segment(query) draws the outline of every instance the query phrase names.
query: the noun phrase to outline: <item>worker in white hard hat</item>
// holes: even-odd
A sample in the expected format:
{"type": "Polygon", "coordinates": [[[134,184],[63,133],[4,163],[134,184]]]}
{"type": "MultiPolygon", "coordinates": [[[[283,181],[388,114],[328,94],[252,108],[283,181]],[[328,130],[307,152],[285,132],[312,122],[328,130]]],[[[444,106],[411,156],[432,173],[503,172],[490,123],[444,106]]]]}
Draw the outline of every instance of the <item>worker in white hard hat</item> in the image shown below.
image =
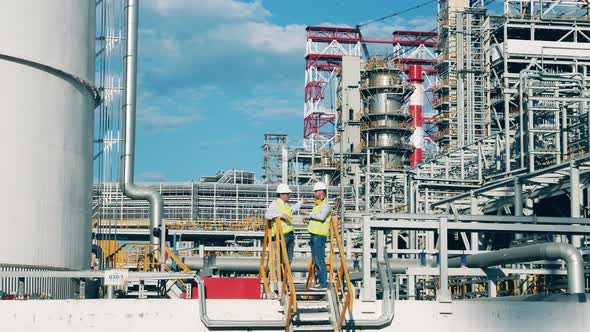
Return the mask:
{"type": "Polygon", "coordinates": [[[317,283],[312,289],[319,290],[325,290],[327,286],[327,272],[325,260],[325,247],[326,241],[330,234],[330,230],[332,213],[332,209],[327,200],[327,187],[325,183],[321,182],[317,182],[313,187],[314,201],[315,205],[312,210],[302,221],[308,225],[308,230],[310,234],[310,244],[312,256],[312,261],[315,267],[317,283]]]}
{"type": "MultiPolygon", "coordinates": [[[[292,263],[295,240],[293,232],[293,213],[298,212],[302,204],[307,200],[301,200],[292,206],[289,205],[289,199],[292,191],[287,184],[279,184],[276,191],[277,197],[268,207],[265,214],[265,219],[274,221],[276,218],[280,218],[282,223],[282,229],[285,239],[289,262],[292,263]]],[[[276,232],[274,223],[273,224],[272,233],[274,237],[276,232]]]]}

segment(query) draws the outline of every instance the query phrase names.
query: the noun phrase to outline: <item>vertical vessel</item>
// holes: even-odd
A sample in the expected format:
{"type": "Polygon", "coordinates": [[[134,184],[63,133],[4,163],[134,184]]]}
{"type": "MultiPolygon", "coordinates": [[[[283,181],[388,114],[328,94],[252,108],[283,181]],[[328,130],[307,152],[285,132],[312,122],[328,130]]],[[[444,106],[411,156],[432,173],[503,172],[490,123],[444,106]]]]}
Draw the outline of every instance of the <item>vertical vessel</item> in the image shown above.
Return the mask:
{"type": "MultiPolygon", "coordinates": [[[[95,65],[95,0],[55,0],[49,1],[21,0],[0,2],[0,90],[3,119],[0,123],[2,161],[0,165],[0,179],[5,189],[0,194],[1,225],[4,235],[0,245],[0,269],[83,269],[89,267],[90,243],[90,227],[94,109],[100,97],[94,87],[95,65]]],[[[41,285],[40,290],[52,292],[51,285],[41,285]]]]}

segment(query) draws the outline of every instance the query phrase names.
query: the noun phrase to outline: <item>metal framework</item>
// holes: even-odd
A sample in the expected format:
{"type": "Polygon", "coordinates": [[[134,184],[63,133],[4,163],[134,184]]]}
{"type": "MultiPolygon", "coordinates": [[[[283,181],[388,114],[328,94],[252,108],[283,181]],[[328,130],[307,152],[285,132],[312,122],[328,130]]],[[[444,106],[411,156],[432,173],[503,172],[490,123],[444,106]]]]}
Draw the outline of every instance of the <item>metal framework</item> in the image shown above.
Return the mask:
{"type": "MultiPolygon", "coordinates": [[[[164,219],[174,220],[238,222],[251,217],[261,216],[271,202],[276,196],[275,191],[276,185],[266,184],[253,184],[210,182],[185,182],[183,183],[148,183],[144,184],[159,190],[164,199],[164,219]]],[[[149,203],[130,200],[122,196],[117,185],[95,185],[94,200],[98,200],[101,194],[108,195],[109,199],[103,206],[98,217],[114,222],[118,220],[147,220],[149,213],[149,203]],[[107,187],[109,192],[105,193],[107,187]]],[[[293,186],[294,196],[312,198],[312,186],[293,186]]],[[[355,197],[352,187],[348,186],[344,190],[346,209],[354,209],[355,197]]],[[[339,192],[339,187],[329,187],[328,197],[331,201],[335,199],[339,192]]]]}
{"type": "Polygon", "coordinates": [[[468,1],[452,3],[446,0],[442,0],[439,4],[439,45],[441,54],[437,66],[439,72],[440,82],[434,90],[435,96],[432,103],[437,113],[434,118],[438,127],[436,140],[443,150],[456,149],[472,143],[489,134],[489,125],[487,81],[488,74],[487,69],[488,43],[488,21],[485,8],[475,7],[470,8],[468,1]]]}
{"type": "Polygon", "coordinates": [[[94,195],[92,217],[96,222],[97,234],[108,235],[111,231],[109,222],[101,220],[105,207],[112,204],[112,192],[119,179],[120,171],[120,151],[122,139],[122,113],[124,89],[123,65],[125,50],[125,1],[115,0],[97,1],[96,10],[97,17],[96,40],[96,84],[102,97],[102,103],[95,109],[94,146],[94,181],[96,188],[94,195]]]}
{"type": "Polygon", "coordinates": [[[355,55],[360,56],[360,35],[357,29],[351,28],[325,27],[315,27],[311,26],[306,28],[307,33],[304,99],[304,130],[303,137],[306,150],[313,152],[317,151],[331,142],[335,134],[334,123],[336,116],[335,105],[335,87],[334,80],[344,55],[355,55]]]}
{"type": "Polygon", "coordinates": [[[289,161],[288,154],[288,135],[284,134],[266,133],[264,135],[264,143],[262,147],[263,151],[263,164],[262,168],[263,172],[262,174],[263,182],[269,184],[284,183],[288,183],[288,165],[289,161]]]}
{"type": "MultiPolygon", "coordinates": [[[[587,220],[576,218],[547,218],[482,216],[473,215],[468,216],[419,214],[386,214],[366,215],[362,216],[362,232],[363,266],[370,266],[372,259],[371,244],[373,237],[376,255],[383,254],[389,259],[389,253],[386,246],[390,237],[395,240],[399,231],[424,232],[433,236],[436,231],[438,239],[438,246],[423,251],[419,266],[407,269],[405,284],[405,298],[412,300],[416,299],[416,275],[438,277],[436,298],[439,302],[446,303],[451,302],[452,296],[449,290],[449,286],[458,286],[462,287],[478,283],[483,284],[485,292],[471,295],[475,297],[488,296],[493,297],[497,296],[497,282],[499,276],[505,277],[510,273],[518,273],[535,272],[542,274],[562,275],[561,271],[548,271],[556,262],[532,260],[536,270],[529,271],[521,270],[510,271],[499,269],[488,269],[484,271],[477,269],[467,269],[462,267],[464,258],[460,256],[449,260],[449,231],[494,232],[513,232],[590,235],[590,230],[587,220]],[[485,276],[476,282],[455,281],[454,285],[450,285],[449,278],[451,274],[466,276],[485,276]],[[426,257],[432,254],[437,256],[436,262],[426,257]],[[451,270],[451,266],[460,268],[451,270]]],[[[363,289],[361,289],[361,298],[367,300],[375,298],[376,294],[375,284],[370,269],[363,269],[363,289]]],[[[584,272],[579,270],[580,274],[568,277],[584,283],[584,272]]],[[[421,280],[422,289],[426,288],[427,281],[432,279],[428,277],[421,280]]],[[[583,291],[583,286],[578,284],[577,291],[583,291]]],[[[400,278],[396,286],[400,289],[400,278]]],[[[470,252],[478,252],[473,247],[470,252]]],[[[396,258],[395,249],[392,258],[396,258]]],[[[583,262],[579,267],[583,269],[583,262]]]]}

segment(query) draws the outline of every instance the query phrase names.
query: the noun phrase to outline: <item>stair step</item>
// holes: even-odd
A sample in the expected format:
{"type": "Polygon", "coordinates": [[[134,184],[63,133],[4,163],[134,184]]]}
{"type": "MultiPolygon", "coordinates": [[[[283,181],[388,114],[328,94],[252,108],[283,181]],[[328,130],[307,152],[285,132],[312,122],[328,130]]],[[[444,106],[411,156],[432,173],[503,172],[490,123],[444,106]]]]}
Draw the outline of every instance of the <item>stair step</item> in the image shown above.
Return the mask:
{"type": "Polygon", "coordinates": [[[302,291],[297,291],[296,294],[298,296],[326,296],[327,294],[327,290],[300,290],[302,291]]]}
{"type": "MultiPolygon", "coordinates": [[[[303,307],[298,303],[297,313],[308,315],[306,314],[329,314],[329,310],[328,310],[327,306],[317,307],[303,307]]],[[[282,308],[278,310],[280,313],[284,313],[284,309],[282,308]]]]}
{"type": "Polygon", "coordinates": [[[317,312],[315,313],[299,313],[296,317],[296,323],[299,324],[309,325],[310,324],[314,325],[323,324],[331,324],[330,317],[330,313],[328,312],[317,312]]]}
{"type": "Polygon", "coordinates": [[[309,325],[293,326],[293,331],[334,331],[333,325],[329,324],[325,324],[327,325],[309,325]]]}
{"type": "Polygon", "coordinates": [[[326,306],[320,307],[304,307],[298,306],[298,310],[296,310],[300,313],[328,313],[329,311],[327,307],[326,306]]]}
{"type": "Polygon", "coordinates": [[[327,311],[327,302],[323,300],[301,300],[303,301],[298,301],[298,309],[326,309],[327,311]]]}
{"type": "MultiPolygon", "coordinates": [[[[154,291],[144,291],[143,294],[143,296],[150,296],[154,297],[154,296],[158,297],[159,295],[159,293],[154,291]]],[[[136,297],[140,295],[139,291],[129,291],[131,292],[127,292],[126,295],[129,296],[133,297],[134,296],[136,297]]]]}

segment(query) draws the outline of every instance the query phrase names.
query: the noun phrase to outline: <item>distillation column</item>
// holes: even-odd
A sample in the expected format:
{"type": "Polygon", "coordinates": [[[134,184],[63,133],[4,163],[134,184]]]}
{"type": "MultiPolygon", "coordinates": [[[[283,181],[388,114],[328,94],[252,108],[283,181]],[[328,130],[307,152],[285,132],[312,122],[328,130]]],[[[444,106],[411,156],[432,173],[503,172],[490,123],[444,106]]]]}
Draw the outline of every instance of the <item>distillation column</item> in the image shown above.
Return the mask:
{"type": "Polygon", "coordinates": [[[401,169],[405,167],[408,160],[407,156],[412,149],[409,143],[409,138],[411,133],[408,123],[410,117],[408,113],[403,110],[403,104],[409,92],[401,81],[399,68],[377,67],[366,71],[366,77],[364,86],[362,90],[365,102],[365,112],[363,116],[362,136],[365,140],[365,148],[372,155],[371,159],[380,164],[386,169],[401,169]]]}

